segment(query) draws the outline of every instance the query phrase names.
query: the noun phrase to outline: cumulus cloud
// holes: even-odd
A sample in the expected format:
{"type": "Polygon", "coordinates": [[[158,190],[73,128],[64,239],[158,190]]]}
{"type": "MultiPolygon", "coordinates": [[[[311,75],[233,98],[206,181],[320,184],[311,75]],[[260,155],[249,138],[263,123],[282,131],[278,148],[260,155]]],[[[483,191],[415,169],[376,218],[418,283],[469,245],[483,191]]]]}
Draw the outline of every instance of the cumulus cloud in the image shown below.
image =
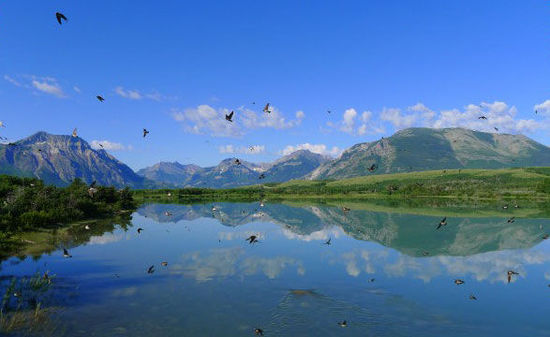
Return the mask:
{"type": "Polygon", "coordinates": [[[172,116],[176,121],[181,122],[184,126],[185,130],[192,133],[201,134],[207,133],[213,136],[220,136],[225,137],[236,136],[240,136],[244,133],[237,123],[232,123],[228,122],[224,119],[224,115],[231,112],[227,109],[221,109],[217,110],[209,105],[200,105],[195,108],[189,108],[182,111],[177,110],[173,110],[172,116]]]}
{"type": "Polygon", "coordinates": [[[271,106],[271,113],[258,112],[245,108],[238,109],[240,113],[239,118],[244,126],[249,129],[263,128],[286,129],[295,127],[300,125],[305,116],[304,112],[300,110],[295,113],[295,119],[288,120],[277,107],[271,106]]]}
{"type": "Polygon", "coordinates": [[[372,123],[372,111],[365,111],[359,114],[355,108],[350,108],[345,110],[341,121],[335,123],[333,122],[328,122],[327,126],[337,129],[348,134],[355,135],[376,134],[385,132],[383,128],[377,123],[372,123]]]}
{"type": "Polygon", "coordinates": [[[219,147],[219,153],[224,154],[260,154],[265,152],[265,146],[263,145],[254,145],[247,147],[243,146],[225,145],[224,145],[219,147]]]}
{"type": "Polygon", "coordinates": [[[550,115],[550,100],[546,100],[542,103],[538,104],[534,106],[534,110],[538,113],[548,115],[550,115]]]}
{"type": "Polygon", "coordinates": [[[295,146],[291,145],[286,146],[283,150],[279,151],[281,155],[287,155],[299,150],[308,150],[314,153],[331,156],[335,157],[340,155],[344,151],[336,146],[329,148],[324,144],[317,144],[303,143],[295,146]]]}
{"type": "Polygon", "coordinates": [[[90,146],[94,149],[98,150],[101,149],[115,151],[126,150],[130,150],[133,148],[130,146],[124,146],[123,144],[109,141],[107,140],[93,140],[90,142],[90,146]]]}

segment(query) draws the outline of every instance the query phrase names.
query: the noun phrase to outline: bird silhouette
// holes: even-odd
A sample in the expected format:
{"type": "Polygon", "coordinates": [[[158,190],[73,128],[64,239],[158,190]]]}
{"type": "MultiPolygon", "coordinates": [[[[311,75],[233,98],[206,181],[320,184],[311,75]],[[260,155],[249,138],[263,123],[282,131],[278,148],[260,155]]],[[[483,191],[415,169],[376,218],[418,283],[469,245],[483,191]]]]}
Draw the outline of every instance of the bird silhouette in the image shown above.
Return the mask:
{"type": "Polygon", "coordinates": [[[465,283],[463,280],[459,279],[455,279],[454,282],[456,285],[461,285],[465,283]]]}
{"type": "Polygon", "coordinates": [[[168,264],[168,262],[164,261],[162,262],[161,263],[162,266],[167,266],[168,264]]]}
{"type": "Polygon", "coordinates": [[[229,112],[231,113],[225,115],[225,119],[230,122],[233,122],[232,117],[233,119],[234,111],[229,112]]]}
{"type": "Polygon", "coordinates": [[[342,208],[343,212],[347,212],[351,210],[350,208],[343,206],[342,208]]]}
{"type": "Polygon", "coordinates": [[[507,271],[507,279],[508,283],[510,283],[513,275],[519,275],[519,273],[512,270],[508,270],[510,271],[507,271]]]}
{"type": "Polygon", "coordinates": [[[241,165],[241,161],[239,159],[235,159],[234,163],[237,165],[241,165]]]}
{"type": "Polygon", "coordinates": [[[154,265],[152,265],[148,268],[147,273],[149,274],[153,274],[155,270],[154,269],[154,265]]]}
{"type": "Polygon", "coordinates": [[[248,237],[245,241],[248,241],[250,245],[251,244],[256,243],[258,242],[257,237],[256,235],[252,235],[248,237]]]}
{"type": "Polygon", "coordinates": [[[471,294],[469,297],[470,300],[477,300],[477,297],[475,295],[471,294]]]}
{"type": "Polygon", "coordinates": [[[263,109],[263,112],[269,113],[271,112],[270,109],[270,103],[267,103],[263,109]]]}
{"type": "Polygon", "coordinates": [[[143,228],[138,228],[137,231],[138,234],[142,233],[140,232],[143,231],[143,228]]]}
{"type": "Polygon", "coordinates": [[[341,327],[347,327],[347,321],[345,320],[341,322],[336,323],[341,327]]]}
{"type": "Polygon", "coordinates": [[[265,174],[263,173],[261,173],[258,179],[264,179],[265,178],[265,174]]]}
{"type": "Polygon", "coordinates": [[[440,229],[442,227],[447,225],[446,217],[444,217],[440,222],[437,227],[436,229],[440,229]]]}
{"type": "Polygon", "coordinates": [[[326,245],[331,245],[331,239],[329,236],[329,239],[325,242],[323,243],[326,245]]]}
{"type": "Polygon", "coordinates": [[[485,116],[481,116],[477,118],[480,119],[487,120],[487,117],[485,116]]]}
{"type": "Polygon", "coordinates": [[[264,335],[263,330],[259,328],[256,328],[254,329],[255,335],[259,336],[263,336],[264,335]]]}
{"type": "Polygon", "coordinates": [[[377,165],[376,164],[372,164],[368,169],[369,172],[373,172],[377,169],[377,165]]]}
{"type": "Polygon", "coordinates": [[[66,258],[71,258],[72,256],[72,254],[71,256],[66,248],[63,248],[63,257],[66,258]]]}
{"type": "Polygon", "coordinates": [[[515,221],[515,217],[512,217],[508,219],[507,222],[508,223],[514,223],[515,221]]]}
{"type": "Polygon", "coordinates": [[[72,137],[76,137],[75,138],[79,135],[77,135],[77,128],[74,128],[73,132],[72,133],[72,137]]]}
{"type": "Polygon", "coordinates": [[[143,128],[143,137],[146,137],[149,132],[147,129],[143,128]]]}
{"type": "Polygon", "coordinates": [[[101,102],[103,102],[105,100],[102,96],[98,95],[95,97],[101,102]]]}
{"type": "Polygon", "coordinates": [[[493,128],[498,132],[500,130],[496,127],[493,128]]]}
{"type": "Polygon", "coordinates": [[[61,13],[60,12],[56,12],[56,18],[58,22],[61,26],[62,23],[62,20],[67,21],[68,21],[67,17],[61,13]]]}

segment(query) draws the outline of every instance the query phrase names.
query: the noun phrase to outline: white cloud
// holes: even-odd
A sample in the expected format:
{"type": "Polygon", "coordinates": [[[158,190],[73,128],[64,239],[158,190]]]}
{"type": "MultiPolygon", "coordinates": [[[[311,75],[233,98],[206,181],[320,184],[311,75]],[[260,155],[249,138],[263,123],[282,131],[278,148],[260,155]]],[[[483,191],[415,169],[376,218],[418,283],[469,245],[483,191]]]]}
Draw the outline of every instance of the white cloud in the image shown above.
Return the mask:
{"type": "Polygon", "coordinates": [[[353,131],[354,126],[355,122],[355,117],[357,116],[357,112],[355,109],[351,108],[344,111],[343,120],[341,130],[348,133],[352,133],[353,131]]]}
{"type": "Polygon", "coordinates": [[[100,149],[115,151],[127,150],[131,150],[133,148],[130,146],[124,146],[123,144],[109,141],[107,140],[93,140],[89,143],[92,148],[97,150],[100,149]]]}
{"type": "Polygon", "coordinates": [[[125,89],[124,88],[120,86],[115,88],[115,93],[121,97],[133,100],[140,100],[144,97],[142,95],[139,91],[135,90],[125,89]]]}
{"type": "Polygon", "coordinates": [[[81,89],[78,87],[77,86],[73,86],[73,90],[78,93],[81,93],[81,89]]]}
{"type": "Polygon", "coordinates": [[[413,126],[418,120],[418,116],[416,113],[408,114],[403,114],[401,109],[395,108],[384,108],[380,116],[380,120],[389,122],[397,129],[407,128],[413,126]]]}
{"type": "Polygon", "coordinates": [[[51,78],[43,78],[41,79],[33,79],[31,83],[34,88],[40,91],[61,98],[67,97],[66,96],[62,89],[58,84],[56,80],[51,78]]]}
{"type": "Polygon", "coordinates": [[[295,127],[300,125],[305,116],[304,112],[300,110],[295,113],[295,120],[287,120],[279,109],[274,106],[270,106],[271,111],[270,113],[256,112],[247,108],[242,108],[238,109],[241,113],[240,119],[245,127],[249,129],[263,128],[286,129],[295,127]]]}
{"type": "Polygon", "coordinates": [[[20,87],[23,85],[20,82],[11,77],[7,75],[4,75],[3,78],[10,83],[16,86],[20,87]]]}
{"type": "Polygon", "coordinates": [[[335,146],[329,149],[325,144],[316,144],[305,143],[294,146],[289,145],[279,152],[282,155],[287,155],[299,150],[308,150],[314,153],[331,156],[335,157],[340,155],[343,151],[343,150],[335,146]]]}
{"type": "MultiPolygon", "coordinates": [[[[177,121],[182,123],[186,131],[193,133],[200,134],[207,133],[213,136],[229,137],[230,136],[241,136],[243,133],[241,129],[235,121],[232,123],[225,120],[224,115],[231,112],[227,109],[223,109],[217,110],[208,105],[200,105],[195,108],[189,108],[182,111],[173,110],[172,117],[177,121]]],[[[239,118],[237,113],[235,113],[235,119],[239,118]]]]}
{"type": "Polygon", "coordinates": [[[340,122],[327,122],[327,126],[331,128],[335,128],[341,131],[352,135],[356,135],[375,134],[383,133],[386,131],[377,123],[372,123],[372,111],[364,111],[360,116],[355,108],[350,108],[344,111],[343,118],[340,122]]]}
{"type": "Polygon", "coordinates": [[[257,154],[264,153],[265,151],[265,146],[263,145],[253,145],[248,147],[242,146],[224,145],[219,147],[219,153],[224,154],[257,154]]]}
{"type": "Polygon", "coordinates": [[[550,100],[547,100],[542,103],[538,104],[534,106],[534,110],[539,114],[546,114],[546,115],[550,114],[550,100]]]}

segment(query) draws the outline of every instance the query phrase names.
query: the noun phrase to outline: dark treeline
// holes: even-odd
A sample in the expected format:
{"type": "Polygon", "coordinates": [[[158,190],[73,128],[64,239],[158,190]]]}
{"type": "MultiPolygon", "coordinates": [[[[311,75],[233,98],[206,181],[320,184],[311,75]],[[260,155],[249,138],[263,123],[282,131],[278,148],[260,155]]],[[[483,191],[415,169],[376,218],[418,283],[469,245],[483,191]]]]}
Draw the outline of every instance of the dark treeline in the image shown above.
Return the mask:
{"type": "Polygon", "coordinates": [[[41,180],[30,178],[23,178],[4,175],[0,175],[0,229],[2,233],[27,231],[42,228],[55,228],[76,221],[112,216],[123,210],[133,210],[136,206],[129,188],[118,190],[113,187],[106,187],[98,186],[92,197],[88,192],[89,186],[78,179],[66,187],[62,188],[44,184],[41,180]]]}

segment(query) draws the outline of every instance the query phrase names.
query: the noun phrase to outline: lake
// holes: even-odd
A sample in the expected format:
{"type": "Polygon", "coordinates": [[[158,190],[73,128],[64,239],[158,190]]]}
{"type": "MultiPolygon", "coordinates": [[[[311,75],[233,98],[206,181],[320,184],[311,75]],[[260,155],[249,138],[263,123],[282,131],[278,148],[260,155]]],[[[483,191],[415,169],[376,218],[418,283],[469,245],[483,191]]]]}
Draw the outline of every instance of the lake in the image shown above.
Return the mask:
{"type": "Polygon", "coordinates": [[[73,236],[56,243],[56,250],[27,257],[11,257],[2,261],[0,274],[4,291],[13,276],[20,278],[47,271],[54,278],[42,305],[54,308],[36,335],[73,336],[255,336],[254,329],[259,327],[268,336],[550,336],[550,243],[543,238],[550,229],[550,220],[536,217],[511,219],[517,210],[494,210],[499,216],[468,215],[448,217],[446,226],[436,229],[443,217],[384,211],[352,210],[346,212],[335,206],[293,206],[284,204],[220,203],[190,205],[162,204],[145,204],[134,213],[130,224],[110,226],[107,231],[96,228],[84,229],[83,224],[73,231],[73,236]],[[67,247],[72,258],[63,258],[63,247],[67,247]],[[259,241],[252,244],[245,240],[253,234],[259,241]],[[508,280],[509,269],[519,273],[508,280]],[[346,320],[347,326],[342,328],[338,323],[346,320]],[[464,284],[454,284],[456,279],[464,280],[464,284]]]}

